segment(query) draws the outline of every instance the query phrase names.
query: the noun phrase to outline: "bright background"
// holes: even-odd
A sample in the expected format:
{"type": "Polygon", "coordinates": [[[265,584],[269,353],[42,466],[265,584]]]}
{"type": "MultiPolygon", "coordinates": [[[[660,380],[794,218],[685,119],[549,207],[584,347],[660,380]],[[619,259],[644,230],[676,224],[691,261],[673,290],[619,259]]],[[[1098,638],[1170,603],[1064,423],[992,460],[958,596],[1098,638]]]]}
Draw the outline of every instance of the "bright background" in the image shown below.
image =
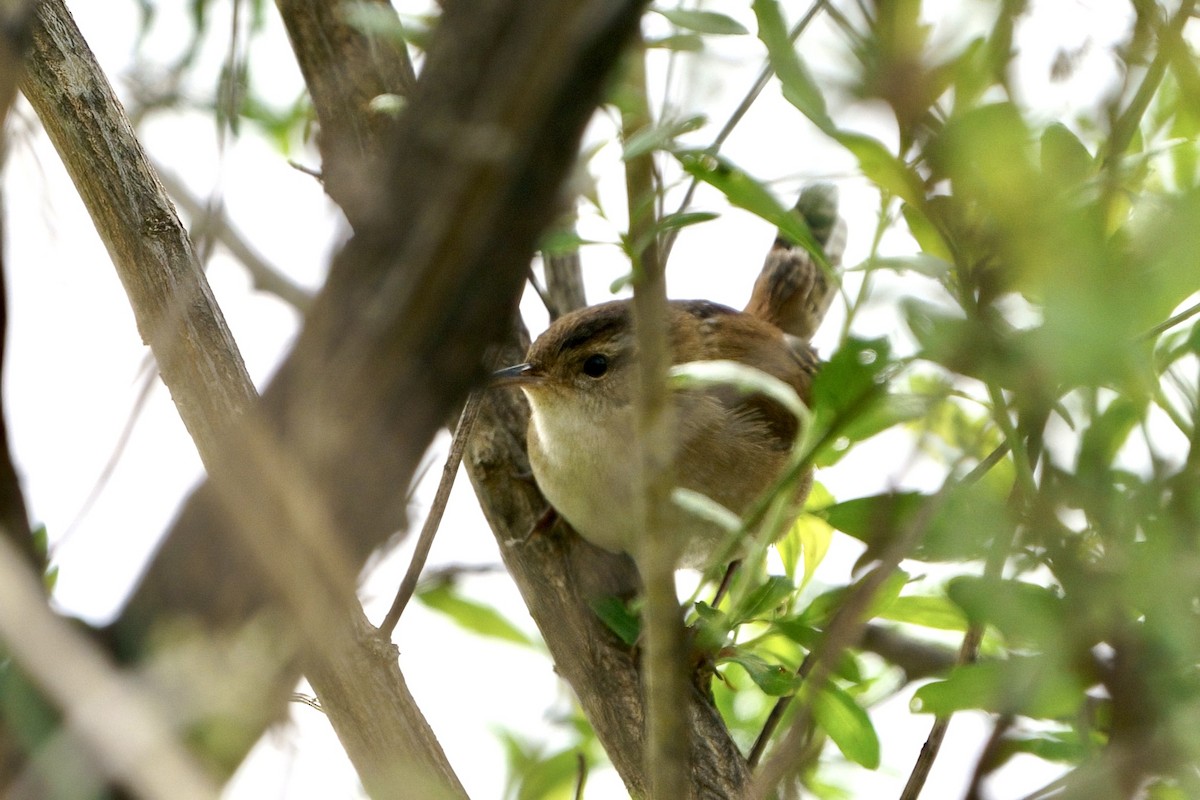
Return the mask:
{"type": "MultiPolygon", "coordinates": [[[[164,387],[147,373],[151,366],[115,272],[64,170],[28,106],[22,101],[9,134],[11,150],[4,178],[10,332],[3,385],[13,447],[34,522],[46,524],[60,574],[54,599],[60,610],[100,623],[116,613],[183,499],[202,476],[201,464],[164,387]]],[[[506,758],[494,731],[503,727],[534,741],[562,742],[553,722],[572,702],[547,658],[531,650],[471,636],[418,604],[411,605],[397,631],[402,670],[472,798],[501,797],[506,758]]],[[[153,159],[183,180],[195,196],[224,203],[228,216],[271,264],[315,291],[345,229],[339,213],[313,178],[289,165],[285,156],[250,124],[221,144],[210,113],[198,110],[152,117],[143,129],[143,143],[153,159]]],[[[1070,120],[1114,85],[1116,67],[1109,48],[1128,29],[1127,11],[1110,2],[1037,1],[1018,35],[1015,80],[1025,101],[1047,118],[1070,120]],[[1060,50],[1081,53],[1070,79],[1051,83],[1049,67],[1060,50]]],[[[721,152],[752,174],[777,179],[773,189],[787,202],[811,179],[837,183],[850,233],[846,265],[860,264],[869,246],[879,199],[842,150],[831,146],[770,85],[721,152]]],[[[358,796],[357,780],[321,713],[297,704],[288,723],[269,733],[226,790],[229,798],[358,796]]],[[[684,231],[667,270],[670,294],[743,305],[774,231],[744,212],[727,209],[714,193],[699,192],[694,208],[721,211],[721,220],[684,231]]],[[[298,329],[300,316],[273,296],[253,292],[246,271],[218,245],[208,263],[208,276],[257,386],[264,387],[298,329]]],[[[493,603],[530,634],[535,634],[464,477],[457,484],[429,568],[467,564],[495,568],[460,584],[465,594],[493,603]]],[[[689,58],[674,72],[672,97],[682,117],[703,109],[713,124],[694,137],[704,145],[740,100],[764,63],[760,42],[749,36],[722,40],[704,56],[689,58]]],[[[898,795],[927,732],[930,718],[908,712],[909,689],[871,712],[885,749],[878,773],[847,769],[844,781],[858,797],[898,795]]],[[[896,486],[927,486],[910,462],[911,444],[900,434],[882,437],[818,476],[840,500],[896,486]]],[[[138,20],[134,2],[73,2],[75,17],[120,97],[128,98],[138,20]]],[[[266,32],[254,41],[255,86],[261,95],[286,107],[304,88],[279,20],[271,13],[266,32]]],[[[986,719],[961,713],[934,768],[926,796],[959,797],[973,770],[986,719]]],[[[614,242],[623,223],[618,151],[610,145],[592,163],[611,222],[585,215],[580,232],[590,240],[614,242]]],[[[835,86],[847,73],[837,39],[820,21],[805,34],[801,49],[823,86],[835,86]]],[[[380,620],[408,561],[404,545],[369,571],[362,592],[369,617],[380,620]]],[[[169,64],[187,42],[186,10],[165,8],[140,53],[151,62],[169,64]]],[[[978,31],[991,2],[925,3],[940,36],[956,40],[978,31]]],[[[229,10],[216,7],[198,79],[184,88],[196,98],[209,98],[228,45],[229,10]]],[[[590,302],[606,300],[610,283],[627,270],[615,246],[596,245],[582,252],[590,302]]],[[[990,781],[1000,797],[1021,797],[1055,776],[1042,763],[1019,758],[990,781]]],[[[882,284],[875,305],[855,329],[860,336],[897,335],[898,319],[882,284]]],[[[891,142],[896,134],[876,108],[853,106],[836,112],[843,123],[891,142]]],[[[816,580],[842,584],[859,550],[841,535],[816,580]]],[[[443,434],[427,456],[434,465],[416,493],[410,516],[420,525],[448,442],[443,434]]],[[[612,770],[589,777],[588,799],[625,796],[612,770]]],[[[843,317],[836,303],[816,343],[827,355],[843,317]]],[[[883,255],[914,252],[908,237],[890,233],[881,249],[883,255]]],[[[526,298],[527,321],[535,329],[546,322],[535,298],[526,298]]],[[[755,28],[749,6],[719,8],[755,28]]],[[[320,167],[310,147],[289,154],[307,167],[320,167]]],[[[609,137],[612,121],[600,115],[591,138],[609,137]]],[[[423,11],[398,2],[401,14],[423,11]]],[[[794,20],[808,3],[787,9],[794,20]]]]}

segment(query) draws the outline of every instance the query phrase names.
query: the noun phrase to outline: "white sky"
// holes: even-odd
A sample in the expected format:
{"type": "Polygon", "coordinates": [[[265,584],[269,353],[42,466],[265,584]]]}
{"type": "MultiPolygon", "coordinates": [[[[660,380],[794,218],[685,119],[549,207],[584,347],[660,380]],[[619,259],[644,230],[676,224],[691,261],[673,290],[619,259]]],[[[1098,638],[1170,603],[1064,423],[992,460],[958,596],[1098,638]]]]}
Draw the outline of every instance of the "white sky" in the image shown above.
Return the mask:
{"type": "MultiPolygon", "coordinates": [[[[201,475],[200,463],[164,389],[156,379],[126,449],[95,503],[83,513],[137,403],[147,358],[117,276],[52,148],[42,133],[15,136],[5,178],[10,325],[4,389],[13,446],[34,520],[48,525],[61,573],[54,601],[65,611],[98,621],[114,613],[182,500],[201,475]]],[[[547,718],[569,700],[548,659],[510,645],[480,641],[414,603],[398,629],[403,672],[473,798],[500,797],[505,757],[491,729],[500,726],[559,742],[547,718]]],[[[171,167],[201,198],[219,190],[236,224],[269,260],[309,287],[317,287],[340,234],[339,217],[314,180],[292,168],[249,127],[220,154],[209,117],[193,114],[160,119],[146,129],[144,144],[154,158],[171,167]]],[[[1107,45],[1125,29],[1123,4],[1053,0],[1035,4],[1036,22],[1022,29],[1018,84],[1047,119],[1061,117],[1096,96],[1116,76],[1107,45]],[[1086,46],[1078,75],[1063,84],[1047,83],[1048,68],[1057,50],[1086,46]]],[[[844,153],[825,142],[770,86],[723,152],[754,175],[780,179],[775,188],[781,198],[793,197],[803,181],[819,178],[836,180],[851,230],[847,264],[863,259],[874,224],[875,196],[844,153]]],[[[228,798],[356,796],[356,779],[320,714],[297,706],[293,724],[269,735],[226,792],[228,798]]],[[[741,306],[774,232],[745,213],[726,210],[712,192],[700,192],[695,207],[726,212],[720,222],[691,229],[679,241],[668,272],[672,296],[706,298],[741,306]]],[[[244,271],[218,248],[210,266],[209,278],[255,380],[262,387],[297,329],[298,316],[273,297],[253,293],[244,271]]],[[[710,62],[681,74],[682,103],[716,108],[711,119],[719,126],[761,68],[761,49],[752,35],[722,42],[710,62]]],[[[909,714],[904,693],[871,712],[884,742],[884,767],[876,774],[847,770],[845,780],[860,796],[897,795],[928,729],[929,718],[909,714]]],[[[72,2],[78,23],[123,97],[137,23],[133,2],[72,2]]],[[[496,548],[463,478],[455,492],[430,564],[500,564],[496,548]]],[[[843,499],[921,477],[893,473],[908,460],[886,452],[903,440],[895,437],[817,476],[843,499]]],[[[283,105],[303,90],[280,24],[271,8],[268,34],[254,42],[258,89],[283,105]]],[[[932,779],[931,796],[957,796],[972,770],[985,720],[965,714],[956,719],[932,779]]],[[[534,630],[506,574],[470,579],[464,593],[494,602],[529,632],[534,630]]],[[[379,620],[404,569],[407,547],[381,564],[363,587],[369,616],[379,620]]],[[[608,284],[625,270],[614,248],[595,247],[584,251],[590,301],[606,299],[608,284]]],[[[942,36],[959,37],[974,29],[964,19],[992,3],[926,2],[942,36]]],[[[841,56],[824,45],[838,40],[816,25],[801,50],[819,76],[837,77],[841,56]]],[[[997,779],[1001,798],[1018,796],[1042,785],[1051,773],[1020,760],[997,779]]],[[[181,49],[185,30],[164,3],[163,18],[147,49],[165,63],[181,49]]],[[[896,332],[897,325],[887,281],[881,281],[879,299],[855,331],[866,336],[896,332]]],[[[845,544],[822,567],[817,579],[841,584],[857,551],[845,544]]],[[[895,136],[871,109],[852,109],[840,118],[887,141],[895,136]]],[[[612,772],[589,779],[589,800],[625,796],[612,772]]],[[[817,343],[827,355],[842,318],[836,306],[817,343]]],[[[600,187],[614,216],[622,203],[611,175],[600,187]]],[[[618,228],[592,221],[584,236],[612,241],[618,228]]],[[[223,58],[225,43],[215,36],[203,59],[212,68],[223,58]]],[[[891,234],[884,252],[912,252],[905,235],[891,234]]],[[[433,487],[427,479],[411,516],[420,521],[433,487]]],[[[611,149],[596,158],[611,173],[620,155],[611,149]]],[[[748,6],[726,11],[755,28],[748,6]]],[[[20,131],[28,131],[33,113],[22,103],[20,131]]],[[[525,303],[531,320],[545,320],[535,303],[525,303]]],[[[440,462],[446,439],[441,437],[430,457],[440,462]]],[[[228,23],[219,4],[214,29],[228,23]]],[[[794,19],[808,4],[789,4],[794,19]]],[[[206,97],[212,83],[191,87],[206,97]]],[[[316,167],[312,152],[295,155],[316,167]]]]}

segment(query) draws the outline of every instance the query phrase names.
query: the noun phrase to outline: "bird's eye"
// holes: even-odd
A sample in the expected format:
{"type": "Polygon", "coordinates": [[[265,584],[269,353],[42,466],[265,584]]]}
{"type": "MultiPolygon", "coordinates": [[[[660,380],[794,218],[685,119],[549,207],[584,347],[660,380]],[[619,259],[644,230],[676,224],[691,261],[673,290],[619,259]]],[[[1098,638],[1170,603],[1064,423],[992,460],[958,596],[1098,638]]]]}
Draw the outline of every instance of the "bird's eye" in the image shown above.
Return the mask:
{"type": "Polygon", "coordinates": [[[582,369],[585,374],[593,378],[598,378],[604,375],[608,371],[609,365],[608,358],[601,354],[592,354],[583,362],[582,369]]]}

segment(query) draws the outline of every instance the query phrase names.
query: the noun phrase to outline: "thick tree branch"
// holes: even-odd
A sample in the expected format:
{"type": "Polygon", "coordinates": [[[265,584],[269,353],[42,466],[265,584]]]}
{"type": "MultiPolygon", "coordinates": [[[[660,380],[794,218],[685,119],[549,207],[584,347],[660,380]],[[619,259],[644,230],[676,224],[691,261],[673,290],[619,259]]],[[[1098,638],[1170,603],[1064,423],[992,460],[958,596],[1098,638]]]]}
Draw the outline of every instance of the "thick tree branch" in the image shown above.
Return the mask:
{"type": "Polygon", "coordinates": [[[109,252],[130,300],[141,336],[150,347],[182,419],[209,470],[217,462],[220,437],[249,407],[257,395],[231,334],[218,307],[184,228],[148,161],[118,101],[62,0],[42,0],[38,9],[33,49],[20,87],[34,107],[77,188],[109,252]]]}
{"type": "Polygon", "coordinates": [[[382,140],[393,123],[391,115],[371,108],[372,100],[386,93],[408,98],[417,80],[406,48],[401,40],[383,33],[370,34],[352,24],[357,12],[368,9],[391,17],[398,32],[401,24],[388,0],[277,0],[277,5],[288,32],[321,127],[319,142],[322,153],[324,183],[328,193],[345,211],[352,222],[380,197],[374,195],[382,140]]]}
{"type": "MultiPolygon", "coordinates": [[[[640,671],[635,653],[602,623],[590,604],[599,598],[628,597],[639,589],[638,575],[631,559],[593,547],[560,522],[545,532],[534,530],[548,505],[531,480],[524,441],[529,409],[517,391],[493,389],[487,394],[466,457],[467,470],[501,549],[501,554],[553,656],[557,673],[572,686],[584,711],[632,796],[646,797],[649,784],[644,756],[645,711],[640,671]]],[[[690,690],[679,714],[690,728],[689,776],[692,798],[714,800],[738,797],[749,781],[749,769],[716,710],[698,691],[690,690]]],[[[523,357],[527,343],[523,337],[510,343],[499,357],[504,363],[515,363],[523,357]]]]}
{"type": "Polygon", "coordinates": [[[231,768],[266,722],[283,707],[301,640],[310,650],[302,653],[314,678],[338,645],[320,646],[320,624],[339,626],[346,580],[403,522],[405,487],[435,431],[483,372],[482,347],[506,331],[539,232],[558,213],[559,191],[606,75],[639,20],[640,3],[592,0],[567,3],[511,0],[447,8],[427,59],[424,74],[385,149],[376,203],[348,209],[357,234],[337,259],[291,355],[263,397],[261,427],[245,426],[210,481],[191,498],[114,631],[129,657],[144,658],[151,634],[167,619],[190,618],[210,639],[257,616],[278,636],[258,637],[276,642],[247,683],[262,685],[260,709],[240,708],[248,716],[233,720],[246,741],[229,749],[222,768],[231,768]]]}

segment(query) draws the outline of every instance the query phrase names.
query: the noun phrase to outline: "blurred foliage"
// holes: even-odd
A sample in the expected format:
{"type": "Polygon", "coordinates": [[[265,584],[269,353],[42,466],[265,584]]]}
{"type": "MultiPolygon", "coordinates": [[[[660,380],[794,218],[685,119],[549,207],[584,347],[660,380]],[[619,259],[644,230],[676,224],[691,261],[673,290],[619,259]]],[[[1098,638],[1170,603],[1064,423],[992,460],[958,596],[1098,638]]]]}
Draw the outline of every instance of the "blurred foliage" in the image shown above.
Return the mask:
{"type": "MultiPolygon", "coordinates": [[[[1193,50],[1192,2],[1141,0],[1121,5],[1128,24],[1114,44],[1059,50],[1046,85],[1068,80],[1089,47],[1103,49],[1117,81],[1069,119],[1045,119],[1014,84],[1022,27],[1041,23],[1025,0],[965,3],[974,26],[950,32],[939,26],[935,4],[904,0],[794,4],[756,0],[751,4],[656,5],[646,18],[646,57],[669,76],[682,60],[754,36],[795,116],[772,124],[792,125],[798,141],[816,131],[843,151],[879,200],[876,230],[851,230],[865,256],[847,267],[839,300],[843,328],[814,387],[811,430],[795,468],[844,469],[862,449],[886,439],[889,464],[874,456],[881,477],[902,475],[906,464],[920,480],[837,499],[819,482],[799,520],[742,570],[719,606],[692,598],[697,639],[717,655],[713,697],[736,739],[749,751],[780,697],[784,732],[805,708],[809,737],[795,774],[815,796],[842,796],[828,768],[836,761],[874,770],[887,748],[873,728],[870,708],[904,688],[903,670],[855,648],[833,654],[828,681],[809,686],[803,667],[836,625],[872,622],[954,651],[964,635],[983,637],[961,665],[915,692],[914,713],[946,715],[972,708],[992,713],[997,735],[983,777],[1019,753],[1063,765],[1069,786],[1093,786],[1091,775],[1112,775],[1111,796],[1128,796],[1143,784],[1151,798],[1200,797],[1200,477],[1200,303],[1200,68],[1193,50]],[[791,24],[809,14],[823,17],[843,70],[815,69],[791,24]],[[848,622],[838,613],[863,584],[858,577],[898,546],[905,563],[872,592],[864,612],[848,622]],[[821,573],[817,565],[848,536],[861,543],[859,570],[850,576],[821,573]],[[895,316],[886,337],[861,321],[883,305],[895,316]],[[886,109],[887,124],[859,131],[864,109],[886,109]]],[[[720,153],[719,112],[667,99],[657,120],[616,146],[626,159],[655,154],[660,191],[658,236],[668,243],[684,228],[708,224],[718,215],[679,201],[699,181],[825,259],[805,221],[772,186],[778,175],[753,175],[720,153]]],[[[203,106],[234,133],[239,118],[255,125],[285,150],[310,137],[307,101],[277,108],[257,90],[248,50],[269,9],[264,0],[238,0],[239,26],[214,30],[215,2],[193,0],[189,43],[152,96],[173,103],[209,37],[226,38],[226,66],[203,106]]],[[[570,797],[579,772],[577,752],[592,765],[601,757],[584,720],[569,747],[553,749],[503,732],[511,773],[505,797],[570,797]]],[[[526,645],[529,638],[496,612],[443,584],[420,598],[469,630],[526,645]]],[[[436,30],[436,11],[401,8],[405,41],[420,49],[436,30]]],[[[566,228],[546,235],[544,250],[558,255],[597,244],[566,228]]],[[[579,178],[581,212],[608,220],[592,173],[579,178]]],[[[597,609],[632,642],[636,621],[616,606],[597,609]]],[[[167,5],[138,0],[145,38],[167,5]]],[[[606,170],[596,145],[580,171],[606,170]]],[[[611,105],[628,106],[630,87],[618,81],[611,105]]]]}

